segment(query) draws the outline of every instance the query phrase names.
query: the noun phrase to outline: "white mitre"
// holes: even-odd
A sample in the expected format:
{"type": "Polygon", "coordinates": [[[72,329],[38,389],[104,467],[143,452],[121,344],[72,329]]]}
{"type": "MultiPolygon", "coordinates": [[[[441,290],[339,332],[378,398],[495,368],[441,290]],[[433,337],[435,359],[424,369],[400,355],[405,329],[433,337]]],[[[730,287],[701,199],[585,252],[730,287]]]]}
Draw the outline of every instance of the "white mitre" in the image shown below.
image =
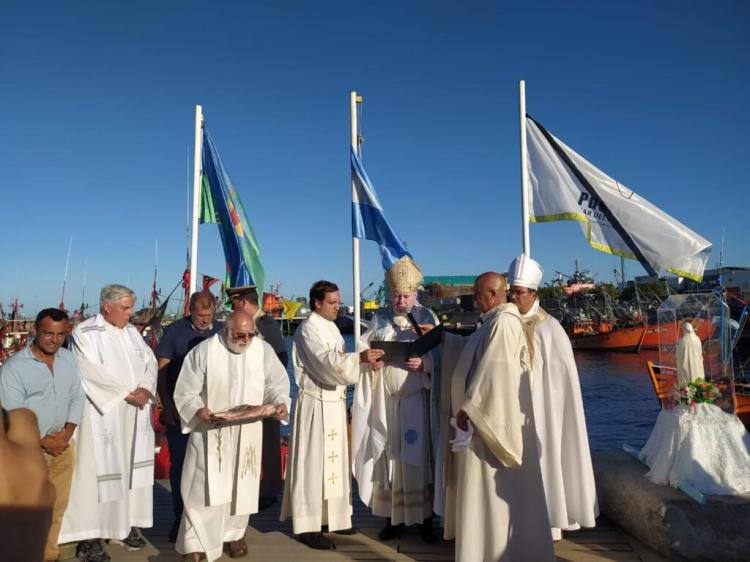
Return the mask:
{"type": "Polygon", "coordinates": [[[524,287],[533,290],[537,290],[541,283],[543,275],[543,269],[539,263],[529,257],[525,254],[521,254],[511,262],[508,274],[510,286],[524,287]]]}
{"type": "Polygon", "coordinates": [[[423,277],[422,271],[412,259],[407,256],[403,256],[388,269],[385,274],[385,280],[390,290],[391,294],[402,294],[414,292],[421,288],[423,277]]]}

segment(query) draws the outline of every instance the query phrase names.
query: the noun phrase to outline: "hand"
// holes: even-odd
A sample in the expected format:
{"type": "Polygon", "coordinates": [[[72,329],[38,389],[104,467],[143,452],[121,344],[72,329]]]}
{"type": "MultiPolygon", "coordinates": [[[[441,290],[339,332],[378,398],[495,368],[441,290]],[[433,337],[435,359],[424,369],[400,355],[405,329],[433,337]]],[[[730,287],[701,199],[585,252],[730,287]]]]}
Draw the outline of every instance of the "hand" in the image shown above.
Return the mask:
{"type": "Polygon", "coordinates": [[[274,416],[274,418],[280,421],[288,421],[289,414],[286,406],[284,403],[276,405],[276,413],[274,416]]]}
{"type": "Polygon", "coordinates": [[[64,452],[68,447],[68,441],[65,430],[60,431],[52,434],[47,435],[41,439],[41,446],[47,453],[53,456],[58,456],[64,452]]]}
{"type": "Polygon", "coordinates": [[[434,329],[435,326],[431,324],[418,324],[423,334],[425,334],[433,329],[434,329]]]}
{"type": "Polygon", "coordinates": [[[216,426],[217,422],[214,417],[212,412],[207,408],[203,407],[196,412],[195,417],[201,422],[210,428],[216,426]]]}
{"type": "Polygon", "coordinates": [[[142,410],[145,406],[154,396],[147,389],[140,387],[138,387],[127,396],[125,397],[125,401],[129,404],[133,406],[137,407],[142,410]]]}
{"type": "Polygon", "coordinates": [[[468,415],[464,410],[460,410],[457,414],[455,420],[456,418],[456,423],[457,427],[463,431],[468,431],[468,425],[469,419],[468,415]]]}
{"type": "Polygon", "coordinates": [[[0,538],[3,544],[3,559],[14,560],[42,560],[45,541],[50,528],[55,491],[48,477],[48,469],[40,448],[40,436],[35,414],[27,409],[17,409],[8,414],[8,430],[0,423],[0,538]]]}
{"type": "Polygon", "coordinates": [[[419,372],[423,371],[423,361],[421,357],[411,357],[405,361],[406,371],[415,372],[419,372]]]}
{"type": "Polygon", "coordinates": [[[450,418],[450,424],[455,430],[455,438],[449,441],[452,452],[463,452],[469,449],[473,434],[473,427],[467,416],[465,419],[466,429],[462,429],[458,424],[457,418],[450,418]]]}
{"type": "Polygon", "coordinates": [[[371,366],[376,369],[382,368],[385,365],[381,359],[385,354],[384,350],[380,349],[368,349],[360,353],[360,363],[367,363],[371,366]]]}

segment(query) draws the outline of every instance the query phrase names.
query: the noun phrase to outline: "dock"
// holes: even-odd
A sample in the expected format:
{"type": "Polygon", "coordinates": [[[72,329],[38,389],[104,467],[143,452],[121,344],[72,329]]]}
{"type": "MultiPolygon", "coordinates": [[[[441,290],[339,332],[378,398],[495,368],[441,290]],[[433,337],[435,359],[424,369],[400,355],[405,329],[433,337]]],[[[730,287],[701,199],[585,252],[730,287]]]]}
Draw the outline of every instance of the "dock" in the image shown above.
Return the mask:
{"type": "MultiPolygon", "coordinates": [[[[385,542],[377,540],[377,534],[384,524],[384,519],[372,515],[355,495],[353,524],[360,531],[355,535],[330,535],[337,546],[336,550],[326,551],[313,550],[297,542],[292,535],[291,521],[279,522],[280,502],[258,514],[251,516],[246,538],[250,554],[237,560],[248,562],[344,561],[449,562],[454,561],[454,542],[442,541],[435,544],[422,543],[417,528],[408,529],[396,540],[385,542]]],[[[555,544],[557,560],[567,562],[602,562],[606,561],[649,562],[661,562],[665,559],[602,517],[595,528],[566,533],[564,539],[555,544]]],[[[182,557],[174,551],[174,543],[168,543],[167,535],[172,523],[171,497],[168,480],[158,480],[154,487],[154,528],[142,530],[149,544],[139,552],[127,552],[118,545],[110,544],[106,548],[114,562],[180,562],[182,557]]],[[[72,547],[62,547],[59,561],[74,560],[72,547]]],[[[226,555],[219,559],[223,562],[233,560],[226,555]]]]}

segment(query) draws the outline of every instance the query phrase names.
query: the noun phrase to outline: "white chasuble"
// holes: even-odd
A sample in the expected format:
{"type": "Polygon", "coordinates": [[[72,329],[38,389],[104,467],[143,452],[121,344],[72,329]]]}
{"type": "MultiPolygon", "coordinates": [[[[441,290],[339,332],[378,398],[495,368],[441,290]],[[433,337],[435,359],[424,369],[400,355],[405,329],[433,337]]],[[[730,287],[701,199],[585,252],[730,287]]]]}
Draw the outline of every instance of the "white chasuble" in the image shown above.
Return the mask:
{"type": "Polygon", "coordinates": [[[534,426],[533,410],[527,365],[527,346],[520,315],[514,304],[502,304],[483,314],[482,325],[463,348],[452,377],[452,414],[464,409],[475,429],[468,450],[451,454],[447,477],[448,481],[455,483],[455,496],[447,499],[445,522],[445,538],[456,538],[456,562],[538,561],[542,562],[555,560],[547,515],[534,426]],[[466,386],[461,400],[461,380],[466,386]]]}
{"type": "Polygon", "coordinates": [[[215,413],[238,405],[284,404],[289,407],[289,378],[270,345],[256,337],[243,354],[232,353],[225,347],[222,332],[198,344],[186,357],[175,388],[175,401],[185,433],[190,433],[183,470],[181,489],[185,507],[176,547],[179,553],[205,552],[210,561],[221,556],[223,543],[244,537],[249,515],[257,512],[262,450],[262,421],[229,424],[209,429],[194,416],[203,406],[215,413]]]}
{"type": "Polygon", "coordinates": [[[560,530],[574,530],[580,527],[593,527],[599,512],[579,379],[576,365],[570,340],[559,322],[539,307],[538,302],[524,317],[524,324],[528,337],[533,343],[533,365],[532,394],[536,432],[538,437],[540,460],[549,517],[555,540],[561,538],[560,530]]]}
{"type": "Polygon", "coordinates": [[[124,539],[132,526],[152,527],[152,495],[154,464],[154,438],[150,403],[142,409],[127,404],[124,398],[139,386],[155,394],[157,368],[155,357],[133,325],[118,328],[110,324],[100,314],[79,324],[74,330],[72,349],[78,360],[84,390],[87,396],[81,423],[75,434],[76,460],[69,504],[64,516],[59,543],[98,538],[124,539]]]}
{"type": "Polygon", "coordinates": [[[320,531],[322,525],[328,525],[330,531],[351,528],[351,505],[348,436],[345,400],[346,386],[358,382],[360,374],[359,357],[357,353],[346,353],[343,339],[336,325],[314,312],[298,328],[294,336],[293,362],[296,381],[299,386],[299,394],[294,410],[281,515],[281,521],[292,517],[295,534],[320,531]]]}
{"type": "MultiPolygon", "coordinates": [[[[425,372],[408,372],[403,363],[390,363],[380,370],[366,369],[355,389],[352,410],[353,472],[358,481],[360,498],[378,516],[391,518],[391,524],[413,525],[432,515],[433,475],[431,452],[429,415],[430,361],[424,360],[425,372]]],[[[418,337],[406,315],[395,315],[389,310],[382,310],[373,317],[367,332],[362,337],[364,347],[369,347],[369,341],[412,341],[418,337]]],[[[429,309],[417,305],[411,311],[418,323],[437,325],[437,320],[429,309]]]]}

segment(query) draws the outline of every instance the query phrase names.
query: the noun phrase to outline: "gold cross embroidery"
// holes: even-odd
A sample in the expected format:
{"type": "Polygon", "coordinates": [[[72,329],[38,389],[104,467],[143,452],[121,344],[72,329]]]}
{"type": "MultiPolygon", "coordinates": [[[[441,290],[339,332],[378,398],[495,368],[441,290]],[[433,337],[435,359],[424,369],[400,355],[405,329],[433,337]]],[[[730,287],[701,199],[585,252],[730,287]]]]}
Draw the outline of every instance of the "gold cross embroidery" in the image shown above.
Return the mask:
{"type": "Polygon", "coordinates": [[[328,435],[332,441],[335,439],[338,434],[332,429],[328,435]]]}
{"type": "Polygon", "coordinates": [[[332,486],[335,485],[336,477],[334,473],[331,473],[330,479],[329,477],[328,480],[332,482],[331,483],[332,486]]]}
{"type": "Polygon", "coordinates": [[[335,463],[338,456],[335,452],[331,452],[331,453],[328,458],[332,462],[330,463],[335,463]]]}

